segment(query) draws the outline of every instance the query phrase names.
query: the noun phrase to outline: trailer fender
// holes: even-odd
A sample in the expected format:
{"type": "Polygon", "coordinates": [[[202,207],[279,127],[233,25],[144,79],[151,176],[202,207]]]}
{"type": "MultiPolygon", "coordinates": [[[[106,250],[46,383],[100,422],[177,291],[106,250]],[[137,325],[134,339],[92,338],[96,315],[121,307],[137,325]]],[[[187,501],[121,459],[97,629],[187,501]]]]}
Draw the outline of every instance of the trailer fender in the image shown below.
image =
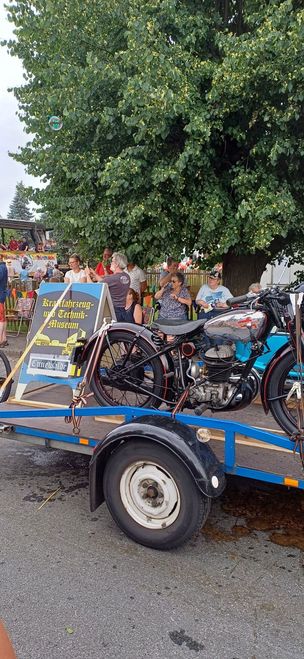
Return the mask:
{"type": "Polygon", "coordinates": [[[140,440],[147,439],[166,448],[177,456],[189,471],[201,493],[210,498],[216,498],[223,492],[226,482],[222,466],[209,445],[201,442],[197,439],[195,430],[183,423],[176,421],[171,417],[166,417],[155,415],[146,415],[136,420],[121,425],[110,432],[102,442],[96,447],[90,463],[89,478],[90,502],[90,508],[93,512],[104,501],[103,482],[103,476],[106,463],[108,459],[121,443],[136,439],[140,440]]]}

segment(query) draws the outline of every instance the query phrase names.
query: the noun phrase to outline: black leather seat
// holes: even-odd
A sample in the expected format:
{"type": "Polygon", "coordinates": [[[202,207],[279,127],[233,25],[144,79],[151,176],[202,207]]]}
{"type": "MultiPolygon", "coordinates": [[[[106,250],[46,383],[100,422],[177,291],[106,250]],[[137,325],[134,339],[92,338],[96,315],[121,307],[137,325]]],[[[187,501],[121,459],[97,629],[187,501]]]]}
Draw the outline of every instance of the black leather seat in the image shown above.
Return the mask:
{"type": "Polygon", "coordinates": [[[178,336],[189,333],[193,332],[204,325],[207,319],[201,319],[196,321],[192,321],[173,319],[160,319],[153,323],[152,328],[173,336],[178,336]]]}

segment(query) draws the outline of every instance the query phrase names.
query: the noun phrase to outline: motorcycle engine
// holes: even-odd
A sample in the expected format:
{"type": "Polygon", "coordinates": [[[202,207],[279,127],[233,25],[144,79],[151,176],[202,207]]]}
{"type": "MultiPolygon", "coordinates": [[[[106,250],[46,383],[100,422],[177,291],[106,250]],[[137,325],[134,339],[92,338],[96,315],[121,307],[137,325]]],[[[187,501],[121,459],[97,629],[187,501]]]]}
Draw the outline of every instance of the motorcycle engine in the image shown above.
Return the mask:
{"type": "Polygon", "coordinates": [[[207,371],[208,378],[210,382],[227,382],[231,375],[235,351],[231,345],[221,345],[213,347],[206,351],[204,356],[204,360],[207,371]]]}
{"type": "Polygon", "coordinates": [[[204,361],[204,367],[200,368],[197,362],[192,362],[189,375],[197,383],[190,389],[190,401],[194,407],[206,403],[210,404],[214,407],[221,407],[229,400],[235,388],[235,382],[230,382],[235,356],[235,349],[234,345],[227,345],[215,346],[207,350],[203,357],[204,361]]]}

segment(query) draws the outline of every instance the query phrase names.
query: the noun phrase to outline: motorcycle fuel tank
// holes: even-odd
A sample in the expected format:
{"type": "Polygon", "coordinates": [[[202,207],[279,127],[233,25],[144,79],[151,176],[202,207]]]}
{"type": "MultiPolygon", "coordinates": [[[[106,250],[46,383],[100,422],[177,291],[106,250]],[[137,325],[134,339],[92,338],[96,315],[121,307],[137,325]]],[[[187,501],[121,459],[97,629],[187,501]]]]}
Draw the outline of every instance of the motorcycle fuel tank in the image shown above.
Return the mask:
{"type": "Polygon", "coordinates": [[[207,321],[204,326],[204,331],[209,338],[213,338],[222,339],[235,342],[239,341],[246,343],[254,339],[258,339],[264,332],[267,324],[267,315],[262,311],[245,309],[235,309],[217,316],[207,321]]]}

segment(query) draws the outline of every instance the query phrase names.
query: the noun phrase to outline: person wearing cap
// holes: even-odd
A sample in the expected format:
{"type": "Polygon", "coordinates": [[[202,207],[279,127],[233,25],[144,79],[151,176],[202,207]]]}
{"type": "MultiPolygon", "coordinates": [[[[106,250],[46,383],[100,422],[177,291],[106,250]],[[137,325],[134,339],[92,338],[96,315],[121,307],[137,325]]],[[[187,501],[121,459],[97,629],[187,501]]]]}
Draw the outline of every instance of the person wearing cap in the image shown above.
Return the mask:
{"type": "Polygon", "coordinates": [[[202,285],[196,297],[196,303],[199,308],[199,318],[203,318],[208,319],[213,317],[220,311],[228,307],[225,301],[233,296],[227,287],[221,285],[221,274],[218,270],[214,269],[208,273],[208,279],[207,284],[202,285]]]}

